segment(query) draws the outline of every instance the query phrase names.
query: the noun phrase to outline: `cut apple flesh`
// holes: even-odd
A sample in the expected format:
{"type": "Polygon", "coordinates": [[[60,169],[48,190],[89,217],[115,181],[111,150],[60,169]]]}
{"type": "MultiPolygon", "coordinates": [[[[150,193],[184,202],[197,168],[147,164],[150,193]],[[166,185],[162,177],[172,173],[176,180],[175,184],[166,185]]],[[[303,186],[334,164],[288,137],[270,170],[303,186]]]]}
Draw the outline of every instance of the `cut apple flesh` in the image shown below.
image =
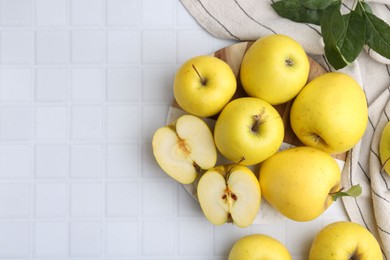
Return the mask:
{"type": "Polygon", "coordinates": [[[240,227],[246,227],[251,224],[256,216],[260,206],[261,197],[260,186],[254,174],[247,167],[235,165],[231,172],[226,173],[226,178],[220,171],[212,169],[206,172],[201,178],[197,187],[198,198],[202,209],[207,219],[212,223],[216,225],[220,225],[227,222],[231,222],[240,227]]]}
{"type": "Polygon", "coordinates": [[[192,183],[196,178],[200,171],[209,169],[215,165],[217,158],[217,154],[211,131],[206,124],[200,118],[190,115],[184,115],[177,120],[174,125],[160,128],[154,134],[152,143],[154,156],[160,167],[171,177],[181,183],[186,184],[192,183]]]}

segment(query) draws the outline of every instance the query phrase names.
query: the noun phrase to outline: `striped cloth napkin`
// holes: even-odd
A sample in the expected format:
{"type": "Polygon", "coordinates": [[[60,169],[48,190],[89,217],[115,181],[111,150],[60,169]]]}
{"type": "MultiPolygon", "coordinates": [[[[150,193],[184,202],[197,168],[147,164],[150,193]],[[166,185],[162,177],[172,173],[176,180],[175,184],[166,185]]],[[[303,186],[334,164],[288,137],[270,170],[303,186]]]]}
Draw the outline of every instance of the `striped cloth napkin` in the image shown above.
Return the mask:
{"type": "MultiPolygon", "coordinates": [[[[380,243],[384,254],[384,259],[390,259],[390,176],[380,171],[381,166],[378,155],[378,145],[381,133],[385,123],[389,121],[390,111],[390,60],[384,58],[367,48],[349,67],[339,70],[353,76],[365,90],[369,107],[369,123],[365,134],[362,139],[348,154],[347,160],[342,173],[342,183],[346,189],[355,184],[360,184],[364,192],[357,198],[343,198],[343,202],[350,220],[359,223],[364,226],[374,234],[380,243]]],[[[270,6],[273,0],[180,0],[186,9],[203,28],[216,37],[241,41],[255,40],[266,35],[279,33],[287,35],[298,41],[312,58],[329,71],[334,71],[324,57],[324,46],[319,26],[308,24],[296,23],[278,16],[270,6]]],[[[373,13],[390,24],[390,0],[367,0],[372,8],[373,13]]],[[[343,8],[347,9],[353,5],[354,0],[345,0],[343,8]]]]}

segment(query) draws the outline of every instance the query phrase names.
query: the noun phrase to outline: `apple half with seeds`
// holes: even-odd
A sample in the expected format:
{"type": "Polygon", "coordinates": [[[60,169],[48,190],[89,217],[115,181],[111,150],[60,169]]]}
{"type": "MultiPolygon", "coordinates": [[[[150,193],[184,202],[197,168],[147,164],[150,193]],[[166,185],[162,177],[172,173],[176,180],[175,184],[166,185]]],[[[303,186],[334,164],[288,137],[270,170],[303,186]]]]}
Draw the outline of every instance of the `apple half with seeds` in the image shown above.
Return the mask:
{"type": "Polygon", "coordinates": [[[252,224],[259,210],[261,199],[261,192],[259,183],[254,173],[248,167],[237,164],[229,164],[215,167],[207,171],[200,179],[197,188],[198,199],[202,210],[207,219],[212,223],[216,225],[221,225],[225,223],[232,223],[239,227],[247,227],[252,224]]]}
{"type": "Polygon", "coordinates": [[[164,172],[177,181],[183,184],[190,184],[196,179],[198,175],[215,166],[217,159],[217,152],[211,130],[205,122],[199,117],[191,115],[183,115],[176,120],[171,124],[157,129],[153,136],[152,145],[154,156],[158,164],[164,172]]]}

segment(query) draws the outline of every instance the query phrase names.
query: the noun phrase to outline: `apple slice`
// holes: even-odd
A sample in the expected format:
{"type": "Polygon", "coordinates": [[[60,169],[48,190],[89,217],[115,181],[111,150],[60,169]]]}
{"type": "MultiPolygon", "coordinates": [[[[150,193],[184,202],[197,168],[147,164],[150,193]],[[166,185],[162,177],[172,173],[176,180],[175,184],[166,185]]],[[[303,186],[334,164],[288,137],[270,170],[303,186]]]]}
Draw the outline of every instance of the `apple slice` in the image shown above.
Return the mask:
{"type": "Polygon", "coordinates": [[[228,165],[218,166],[207,171],[200,179],[197,187],[198,199],[203,212],[207,219],[212,223],[216,225],[220,225],[226,223],[232,223],[240,227],[246,227],[252,224],[259,210],[261,199],[261,192],[259,183],[254,173],[247,167],[236,164],[230,164],[228,165]]]}
{"type": "Polygon", "coordinates": [[[192,115],[183,115],[170,125],[159,128],[154,134],[152,142],[153,152],[155,158],[160,167],[170,176],[177,181],[183,184],[189,184],[193,182],[199,174],[215,166],[217,159],[217,152],[211,131],[207,124],[200,118],[192,115]]]}

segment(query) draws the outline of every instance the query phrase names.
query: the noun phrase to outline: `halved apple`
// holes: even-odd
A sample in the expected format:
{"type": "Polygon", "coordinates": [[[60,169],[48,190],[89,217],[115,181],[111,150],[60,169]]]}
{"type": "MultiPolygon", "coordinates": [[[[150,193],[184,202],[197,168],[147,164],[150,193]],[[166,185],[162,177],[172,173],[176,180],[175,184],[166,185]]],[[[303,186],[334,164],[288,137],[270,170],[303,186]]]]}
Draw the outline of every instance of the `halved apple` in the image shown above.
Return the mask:
{"type": "Polygon", "coordinates": [[[259,183],[254,173],[248,167],[236,164],[229,164],[215,167],[207,171],[200,179],[197,188],[198,199],[203,212],[207,219],[212,223],[216,225],[220,225],[226,223],[232,223],[240,227],[246,227],[252,224],[259,210],[261,199],[261,192],[259,183]]]}
{"type": "Polygon", "coordinates": [[[215,166],[217,159],[217,152],[211,131],[207,124],[200,118],[192,115],[183,115],[171,124],[160,128],[154,134],[152,144],[154,157],[159,165],[163,170],[167,174],[177,181],[183,184],[190,184],[195,180],[199,173],[203,172],[215,166]]]}

